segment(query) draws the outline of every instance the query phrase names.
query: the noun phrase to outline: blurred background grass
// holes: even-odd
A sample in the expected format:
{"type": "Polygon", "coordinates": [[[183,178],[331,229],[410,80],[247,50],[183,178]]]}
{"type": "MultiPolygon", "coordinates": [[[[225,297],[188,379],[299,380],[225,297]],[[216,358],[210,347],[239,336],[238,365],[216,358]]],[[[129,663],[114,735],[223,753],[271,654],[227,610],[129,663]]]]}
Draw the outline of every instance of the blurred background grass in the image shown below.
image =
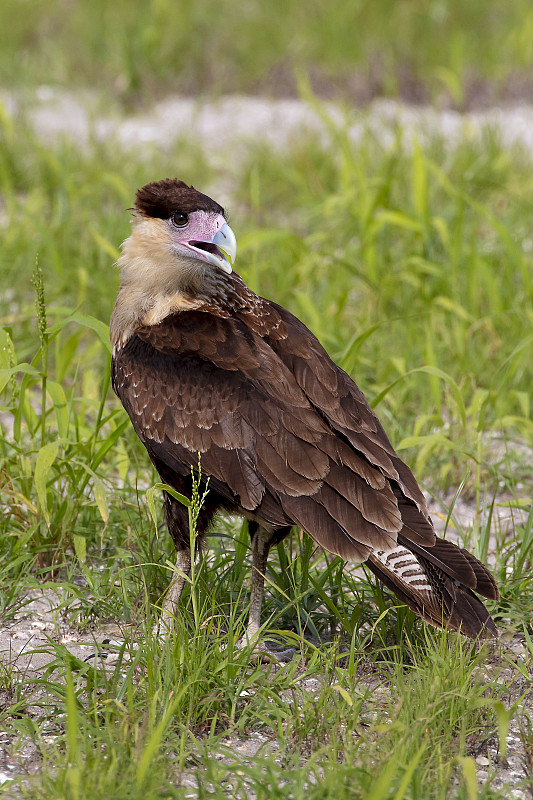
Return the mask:
{"type": "Polygon", "coordinates": [[[24,87],[38,83],[74,88],[95,88],[132,103],[175,92],[196,95],[203,93],[265,92],[276,96],[297,94],[295,71],[309,72],[314,91],[321,96],[347,96],[361,102],[380,95],[398,96],[411,101],[442,101],[460,106],[468,102],[487,103],[532,93],[533,10],[528,0],[501,3],[496,0],[470,0],[466,4],[450,0],[375,0],[331,1],[272,0],[267,4],[254,0],[179,0],[125,0],[85,2],[69,0],[3,0],[0,33],[0,85],[24,87]]]}

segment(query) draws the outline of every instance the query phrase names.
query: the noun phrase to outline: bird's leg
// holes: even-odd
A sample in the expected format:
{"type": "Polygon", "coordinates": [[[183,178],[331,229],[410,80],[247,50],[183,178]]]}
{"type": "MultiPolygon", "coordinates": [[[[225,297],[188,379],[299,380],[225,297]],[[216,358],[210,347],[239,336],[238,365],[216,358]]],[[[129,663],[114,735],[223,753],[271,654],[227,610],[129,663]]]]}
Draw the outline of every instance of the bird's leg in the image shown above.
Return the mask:
{"type": "Polygon", "coordinates": [[[279,652],[271,650],[266,644],[258,641],[258,636],[261,625],[260,619],[268,555],[271,544],[281,539],[275,532],[256,523],[249,523],[252,548],[252,571],[251,602],[246,633],[239,644],[247,643],[253,646],[252,660],[289,661],[294,654],[294,647],[279,652]]]}
{"type": "MultiPolygon", "coordinates": [[[[178,549],[176,559],[176,567],[168,587],[160,616],[153,626],[153,637],[159,637],[164,629],[171,630],[176,613],[178,604],[186,579],[189,574],[191,566],[191,553],[189,549],[178,549]]],[[[118,657],[117,653],[110,653],[104,650],[99,654],[102,658],[107,659],[107,664],[110,665],[116,662],[118,657]]],[[[117,640],[105,639],[102,644],[109,645],[119,646],[123,643],[117,640]]]]}
{"type": "Polygon", "coordinates": [[[252,550],[252,573],[251,602],[246,635],[249,642],[252,642],[256,638],[261,625],[260,620],[266,570],[268,555],[272,538],[272,532],[259,525],[253,532],[251,525],[250,527],[252,550]]]}
{"type": "Polygon", "coordinates": [[[177,607],[185,582],[186,578],[189,574],[191,566],[191,554],[190,549],[182,549],[177,551],[176,562],[176,571],[174,572],[166,594],[162,609],[161,619],[156,625],[156,630],[159,626],[162,621],[169,629],[176,614],[177,607]]]}
{"type": "MultiPolygon", "coordinates": [[[[189,535],[189,520],[188,509],[165,492],[163,506],[163,512],[168,529],[176,550],[176,567],[167,590],[163,604],[161,616],[154,625],[154,635],[158,635],[160,628],[165,627],[170,630],[177,611],[178,603],[191,568],[191,553],[189,535]]],[[[171,484],[173,475],[161,472],[162,478],[171,484]]],[[[188,492],[188,487],[178,487],[182,491],[188,492]]]]}
{"type": "Polygon", "coordinates": [[[182,593],[186,578],[189,574],[191,566],[191,554],[188,548],[177,551],[176,560],[176,571],[173,573],[172,578],[168,587],[162,608],[161,621],[170,627],[176,614],[178,603],[182,593]]]}

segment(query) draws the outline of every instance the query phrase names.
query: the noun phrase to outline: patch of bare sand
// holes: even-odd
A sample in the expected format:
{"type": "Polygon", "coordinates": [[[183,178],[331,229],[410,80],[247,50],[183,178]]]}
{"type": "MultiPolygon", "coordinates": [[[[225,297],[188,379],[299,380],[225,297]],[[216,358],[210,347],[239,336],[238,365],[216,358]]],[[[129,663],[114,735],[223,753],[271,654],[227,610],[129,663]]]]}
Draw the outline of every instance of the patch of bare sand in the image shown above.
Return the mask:
{"type": "MultiPolygon", "coordinates": [[[[110,626],[96,632],[93,638],[65,621],[65,602],[60,593],[48,588],[32,594],[30,601],[16,613],[8,624],[0,628],[0,659],[12,669],[16,680],[23,682],[28,677],[37,678],[45,675],[56,655],[50,641],[64,645],[71,654],[83,660],[97,657],[96,641],[101,642],[109,636],[117,637],[118,628],[110,626]]],[[[470,752],[475,761],[478,780],[481,785],[495,772],[494,787],[508,790],[508,797],[527,798],[529,793],[521,787],[527,765],[527,757],[520,734],[520,709],[511,721],[507,737],[507,759],[500,759],[497,737],[469,744],[470,752]]],[[[227,767],[229,775],[257,757],[274,757],[279,744],[259,728],[245,736],[228,735],[222,739],[213,757],[227,767]]],[[[525,680],[521,681],[505,659],[527,661],[524,644],[520,637],[508,638],[503,630],[502,640],[494,649],[494,654],[484,666],[480,679],[491,683],[497,673],[499,683],[509,687],[509,706],[529,691],[525,680]]],[[[30,738],[13,749],[13,741],[7,731],[0,735],[0,780],[8,785],[15,776],[27,776],[38,772],[40,763],[38,750],[30,738]]],[[[493,517],[493,527],[507,537],[517,524],[516,510],[496,505],[493,517]]],[[[375,674],[362,671],[358,682],[359,688],[372,694],[374,705],[381,692],[384,698],[383,714],[386,710],[390,687],[376,684],[375,674]]],[[[464,531],[473,525],[476,514],[475,504],[458,499],[453,514],[464,531]]],[[[188,796],[195,797],[197,788],[196,768],[188,768],[176,778],[188,796]]],[[[319,680],[302,679],[296,684],[302,698],[319,694],[322,688],[319,680]]],[[[30,705],[24,712],[39,719],[45,695],[41,692],[34,708],[30,705]]],[[[442,534],[446,519],[436,504],[432,504],[435,523],[442,534]]],[[[521,709],[531,708],[531,697],[527,695],[521,699],[521,709]]],[[[228,797],[231,793],[232,782],[228,776],[228,797]]],[[[249,797],[254,798],[253,787],[249,786],[249,797]]],[[[53,679],[63,680],[56,672],[53,679]]],[[[10,698],[5,697],[6,705],[10,705],[10,698]]],[[[448,528],[447,535],[455,533],[448,528]]]]}
{"type": "Polygon", "coordinates": [[[506,147],[520,145],[533,155],[533,106],[525,104],[463,113],[424,106],[410,106],[394,100],[377,99],[362,109],[324,101],[318,108],[298,99],[269,100],[259,97],[231,95],[215,100],[171,96],[155,104],[148,111],[127,115],[112,109],[96,94],[59,91],[43,86],[30,96],[0,91],[0,100],[10,115],[26,119],[43,142],[52,144],[65,138],[83,148],[93,139],[99,141],[114,140],[123,148],[173,148],[178,141],[188,139],[206,148],[208,157],[226,159],[233,146],[242,146],[243,142],[264,143],[280,149],[307,131],[317,134],[327,143],[331,139],[330,123],[343,126],[356,144],[367,130],[384,145],[393,143],[401,128],[404,144],[409,145],[415,138],[420,141],[438,135],[451,147],[466,141],[480,141],[489,131],[506,147]]]}

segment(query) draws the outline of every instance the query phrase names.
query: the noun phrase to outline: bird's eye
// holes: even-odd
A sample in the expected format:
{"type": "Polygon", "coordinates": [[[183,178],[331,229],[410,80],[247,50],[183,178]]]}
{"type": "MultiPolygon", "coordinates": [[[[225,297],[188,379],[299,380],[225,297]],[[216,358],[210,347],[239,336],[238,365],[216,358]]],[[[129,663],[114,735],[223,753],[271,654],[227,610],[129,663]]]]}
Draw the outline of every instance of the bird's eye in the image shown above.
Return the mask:
{"type": "Polygon", "coordinates": [[[178,227],[184,227],[188,222],[188,215],[182,212],[177,211],[172,214],[171,219],[174,225],[178,227]]]}

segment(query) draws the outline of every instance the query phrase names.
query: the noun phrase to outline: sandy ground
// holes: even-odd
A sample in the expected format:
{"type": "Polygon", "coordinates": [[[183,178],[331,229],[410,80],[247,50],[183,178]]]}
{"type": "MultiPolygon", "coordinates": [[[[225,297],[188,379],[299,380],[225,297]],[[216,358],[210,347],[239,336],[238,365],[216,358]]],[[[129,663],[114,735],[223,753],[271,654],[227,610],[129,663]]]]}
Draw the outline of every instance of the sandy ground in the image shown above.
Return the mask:
{"type": "MultiPolygon", "coordinates": [[[[26,602],[6,626],[0,623],[0,661],[14,665],[22,673],[41,673],[54,656],[49,647],[50,640],[64,644],[72,654],[81,659],[93,657],[96,652],[95,647],[107,637],[120,637],[120,631],[114,626],[100,629],[93,641],[90,634],[80,634],[78,629],[67,624],[62,613],[64,606],[61,595],[50,589],[28,596],[26,602]],[[48,648],[48,652],[41,652],[41,648],[48,648]]],[[[488,562],[493,561],[497,538],[500,542],[511,536],[517,524],[524,524],[527,512],[496,504],[493,513],[488,562]]],[[[446,517],[439,502],[431,501],[430,510],[437,533],[463,545],[453,526],[453,521],[445,531],[446,517]]],[[[472,527],[475,517],[475,502],[459,499],[454,508],[453,517],[465,532],[472,527]]]]}
{"type": "MultiPolygon", "coordinates": [[[[93,633],[82,633],[67,621],[60,591],[45,590],[33,592],[25,606],[18,611],[8,625],[0,626],[0,660],[14,670],[17,680],[23,683],[29,678],[50,677],[47,670],[54,657],[53,643],[63,644],[75,657],[97,664],[98,654],[97,644],[108,638],[120,641],[120,630],[115,626],[102,627],[93,633]]],[[[511,798],[532,798],[520,785],[526,774],[527,765],[519,728],[520,712],[511,723],[507,739],[507,759],[500,759],[496,737],[480,744],[479,750],[472,749],[479,783],[483,784],[489,774],[496,773],[494,787],[505,787],[511,798]]],[[[526,660],[526,651],[521,636],[511,637],[502,630],[502,639],[483,668],[488,681],[497,673],[499,683],[513,685],[509,703],[515,702],[529,688],[525,681],[517,681],[515,671],[505,664],[504,658],[526,660]]],[[[10,736],[0,731],[0,782],[7,789],[14,776],[28,776],[39,772],[40,758],[37,748],[29,738],[13,752],[10,736]]],[[[245,737],[226,736],[212,757],[228,765],[248,763],[258,754],[263,756],[277,752],[278,744],[258,729],[245,737]]],[[[518,521],[516,510],[497,505],[494,511],[492,547],[498,538],[508,538],[518,521]]],[[[453,514],[465,531],[472,525],[475,514],[474,504],[458,500],[453,514]]],[[[192,798],[196,795],[197,780],[193,771],[179,775],[180,784],[192,798]]],[[[298,687],[302,693],[314,695],[321,691],[319,680],[301,679],[298,687]]],[[[377,686],[373,675],[361,675],[359,682],[361,690],[367,689],[373,693],[387,690],[377,686]]],[[[442,534],[446,519],[437,503],[433,503],[431,509],[437,530],[442,534]]],[[[35,708],[30,707],[24,712],[38,720],[43,712],[36,702],[35,708]]],[[[522,700],[522,708],[531,708],[531,695],[522,700]]],[[[0,693],[0,707],[4,700],[9,704],[9,699],[0,693]]],[[[455,532],[449,529],[446,535],[457,539],[455,532]]],[[[253,800],[254,794],[250,787],[249,797],[253,800]]],[[[107,662],[99,660],[104,669],[107,662]]],[[[228,783],[228,797],[232,788],[228,783]]],[[[524,512],[517,512],[522,519],[524,512]]]]}
{"type": "Polygon", "coordinates": [[[22,96],[0,91],[0,99],[9,114],[16,118],[19,114],[30,121],[40,139],[51,144],[64,137],[83,147],[93,140],[115,140],[124,148],[146,147],[169,148],[181,139],[191,139],[207,148],[213,154],[227,160],[228,148],[239,147],[248,142],[263,142],[275,147],[282,147],[308,130],[328,138],[328,130],[324,115],[333,123],[345,126],[354,142],[359,141],[364,132],[369,130],[384,144],[394,142],[399,126],[403,129],[404,143],[438,134],[452,147],[463,141],[480,139],[490,131],[506,147],[520,145],[533,154],[533,107],[525,105],[464,113],[421,106],[408,106],[393,100],[376,100],[362,109],[343,107],[327,102],[322,103],[319,110],[298,99],[268,100],[257,97],[229,96],[213,101],[176,97],[169,97],[142,113],[127,116],[109,108],[97,94],[76,94],[40,87],[34,94],[22,96]]]}
{"type": "MultiPolygon", "coordinates": [[[[22,97],[0,92],[0,98],[10,115],[27,119],[44,142],[52,145],[65,137],[84,148],[93,140],[115,139],[123,148],[147,147],[171,148],[194,131],[194,140],[209,149],[214,160],[227,160],[228,153],[247,146],[249,142],[261,141],[280,149],[305,130],[311,131],[328,140],[328,126],[318,111],[298,100],[266,100],[248,97],[227,97],[215,102],[202,102],[176,97],[168,98],[142,114],[123,116],[108,109],[103,113],[100,98],[90,95],[79,96],[42,87],[34,95],[22,97]]],[[[330,121],[347,127],[351,139],[356,143],[368,129],[384,144],[392,143],[401,125],[406,146],[414,139],[439,134],[452,146],[464,140],[477,140],[491,132],[506,146],[520,145],[533,154],[533,108],[524,106],[508,109],[493,109],[465,114],[403,105],[393,101],[378,100],[362,110],[341,108],[330,103],[323,106],[330,121]]],[[[48,590],[33,596],[28,604],[5,626],[0,628],[0,657],[4,665],[10,665],[22,682],[27,675],[38,676],[43,674],[52,657],[50,640],[64,644],[72,654],[82,659],[95,655],[95,648],[90,639],[67,625],[58,609],[61,597],[48,590]]],[[[497,784],[509,786],[509,797],[529,797],[515,786],[524,776],[524,754],[517,723],[513,721],[508,738],[508,757],[505,763],[499,761],[495,742],[490,742],[484,752],[476,756],[478,779],[482,784],[489,771],[497,771],[497,784]]],[[[29,742],[12,757],[8,736],[0,731],[0,784],[8,785],[15,773],[29,774],[39,769],[37,749],[29,742]]],[[[277,745],[256,731],[244,740],[228,736],[220,753],[220,759],[227,759],[227,748],[244,760],[252,758],[262,748],[275,749],[277,745]]],[[[509,509],[497,507],[493,525],[493,538],[511,531],[515,522],[509,509]]],[[[473,521],[474,508],[460,500],[455,509],[456,516],[465,527],[473,521]]],[[[501,643],[511,657],[522,657],[525,651],[520,639],[501,643]]],[[[194,796],[195,780],[193,775],[185,775],[182,782],[194,796]]],[[[444,527],[440,509],[435,505],[433,512],[437,527],[444,527]]],[[[320,683],[316,681],[302,687],[305,691],[320,692],[320,683]]],[[[501,682],[511,678],[511,671],[499,668],[501,682]]],[[[116,631],[102,631],[95,636],[99,642],[116,631]]]]}
{"type": "MultiPolygon", "coordinates": [[[[50,675],[46,669],[55,656],[52,642],[63,644],[75,657],[96,663],[97,651],[94,642],[111,637],[116,640],[121,634],[116,627],[101,628],[93,634],[82,633],[66,621],[60,594],[47,589],[40,592],[34,592],[31,601],[18,612],[8,626],[0,627],[0,658],[13,669],[16,679],[23,684],[30,678],[62,679],[57,672],[50,675]]],[[[528,798],[532,797],[518,785],[524,780],[526,761],[516,716],[511,723],[507,739],[507,759],[500,759],[496,737],[480,744],[479,750],[471,750],[476,763],[478,781],[481,785],[490,774],[496,773],[494,787],[507,787],[511,798],[528,798]]],[[[15,776],[28,776],[38,773],[41,764],[38,750],[30,737],[13,751],[10,733],[0,731],[0,785],[5,784],[6,790],[15,776]]],[[[212,757],[228,765],[248,763],[257,753],[264,755],[275,753],[279,745],[258,729],[244,737],[226,736],[212,757]]],[[[502,657],[525,659],[525,648],[519,637],[507,641],[505,636],[483,668],[488,680],[497,672],[498,682],[508,684],[515,678],[510,703],[515,702],[528,688],[524,681],[516,682],[516,672],[504,664],[502,657]]],[[[297,683],[299,690],[307,695],[320,694],[322,684],[316,679],[303,679],[297,683]]],[[[36,695],[35,706],[26,707],[24,714],[37,720],[43,715],[41,705],[46,699],[44,689],[36,695]]],[[[191,797],[195,797],[197,781],[193,771],[179,775],[180,783],[191,797]]],[[[358,682],[361,691],[368,689],[376,698],[376,692],[387,690],[377,686],[374,677],[362,674],[358,682]]],[[[54,739],[54,733],[45,729],[42,734],[45,741],[54,739]]],[[[5,701],[8,706],[11,699],[0,692],[0,707],[5,701]]],[[[530,707],[532,698],[527,698],[521,705],[530,707]]],[[[100,661],[100,666],[105,668],[106,662],[100,661]]],[[[250,788],[250,799],[255,796],[250,788]]],[[[228,797],[232,787],[228,785],[228,797]]]]}

